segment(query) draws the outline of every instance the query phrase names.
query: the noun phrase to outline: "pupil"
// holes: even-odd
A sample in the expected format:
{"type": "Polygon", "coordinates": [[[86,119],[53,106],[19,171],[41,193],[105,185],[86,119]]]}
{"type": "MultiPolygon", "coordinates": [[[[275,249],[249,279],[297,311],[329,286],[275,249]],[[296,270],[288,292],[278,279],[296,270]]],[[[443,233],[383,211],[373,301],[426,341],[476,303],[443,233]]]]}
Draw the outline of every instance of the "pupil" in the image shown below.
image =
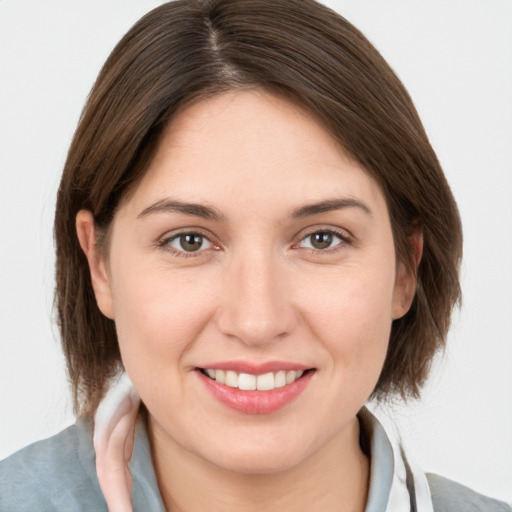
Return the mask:
{"type": "Polygon", "coordinates": [[[322,232],[324,233],[315,233],[312,237],[312,245],[317,249],[323,249],[327,248],[331,245],[332,241],[332,234],[327,232],[322,232]]]}
{"type": "Polygon", "coordinates": [[[180,245],[184,250],[189,252],[199,250],[202,244],[202,236],[194,234],[188,234],[180,236],[180,245]]]}

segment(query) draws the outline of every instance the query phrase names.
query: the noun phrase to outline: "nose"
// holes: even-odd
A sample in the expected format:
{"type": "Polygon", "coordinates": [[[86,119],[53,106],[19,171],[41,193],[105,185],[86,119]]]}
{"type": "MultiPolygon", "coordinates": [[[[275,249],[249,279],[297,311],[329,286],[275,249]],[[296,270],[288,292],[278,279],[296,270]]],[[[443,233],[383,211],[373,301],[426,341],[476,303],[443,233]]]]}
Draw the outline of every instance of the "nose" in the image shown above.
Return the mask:
{"type": "Polygon", "coordinates": [[[247,345],[252,346],[265,345],[291,334],[297,323],[297,316],[293,306],[290,277],[282,265],[276,264],[275,258],[260,253],[249,257],[242,257],[231,262],[224,278],[224,292],[222,302],[217,312],[217,322],[219,330],[225,335],[235,338],[247,345]]]}

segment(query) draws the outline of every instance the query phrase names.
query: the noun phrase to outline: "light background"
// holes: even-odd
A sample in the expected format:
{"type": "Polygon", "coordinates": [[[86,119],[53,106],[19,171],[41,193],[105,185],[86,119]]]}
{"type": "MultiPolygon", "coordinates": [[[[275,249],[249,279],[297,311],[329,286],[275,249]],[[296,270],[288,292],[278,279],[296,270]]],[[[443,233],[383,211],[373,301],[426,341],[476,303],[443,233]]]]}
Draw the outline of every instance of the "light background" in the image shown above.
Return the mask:
{"type": "MultiPolygon", "coordinates": [[[[326,2],[359,27],[380,50],[409,89],[458,200],[465,230],[463,278],[464,305],[455,318],[447,352],[437,365],[420,403],[409,405],[398,404],[384,413],[395,421],[410,452],[422,467],[462,482],[479,491],[512,502],[512,177],[512,0],[372,0],[333,0],[326,2]]],[[[87,94],[105,58],[122,35],[142,14],[162,2],[143,0],[33,1],[25,0],[0,0],[0,325],[0,459],[31,442],[53,434],[73,422],[57,330],[51,323],[53,282],[52,218],[56,191],[67,148],[87,94]]]]}

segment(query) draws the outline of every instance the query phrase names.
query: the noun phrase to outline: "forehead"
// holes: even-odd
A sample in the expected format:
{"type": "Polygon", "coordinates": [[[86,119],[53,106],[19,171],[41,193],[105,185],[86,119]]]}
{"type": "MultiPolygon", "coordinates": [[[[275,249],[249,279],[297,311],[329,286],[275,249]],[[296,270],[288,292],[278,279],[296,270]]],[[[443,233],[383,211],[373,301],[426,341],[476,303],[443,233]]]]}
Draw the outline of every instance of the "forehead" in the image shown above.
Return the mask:
{"type": "Polygon", "coordinates": [[[377,184],[314,117],[295,102],[262,90],[244,90],[225,93],[196,102],[182,109],[169,123],[146,173],[136,189],[133,198],[140,209],[145,203],[162,199],[166,194],[180,197],[189,201],[211,201],[256,207],[267,199],[281,205],[314,201],[330,196],[363,196],[368,201],[382,203],[383,197],[377,184]]]}

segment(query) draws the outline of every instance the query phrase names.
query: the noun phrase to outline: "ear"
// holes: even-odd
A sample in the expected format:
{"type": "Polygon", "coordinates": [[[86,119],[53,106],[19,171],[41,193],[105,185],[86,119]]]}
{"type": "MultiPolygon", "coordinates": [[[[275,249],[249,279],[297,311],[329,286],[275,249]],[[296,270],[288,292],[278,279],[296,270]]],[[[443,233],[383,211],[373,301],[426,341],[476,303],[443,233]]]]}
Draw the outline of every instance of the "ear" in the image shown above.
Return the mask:
{"type": "Polygon", "coordinates": [[[106,263],[97,244],[97,234],[93,216],[91,212],[87,210],[80,210],[76,217],[76,230],[80,245],[87,259],[91,276],[92,284],[98,306],[101,312],[108,318],[113,319],[114,315],[111,289],[107,269],[106,263]]]}
{"type": "Polygon", "coordinates": [[[400,318],[406,314],[410,308],[416,291],[417,277],[417,270],[420,263],[423,252],[423,234],[420,229],[407,238],[412,251],[411,258],[412,268],[408,269],[404,262],[399,262],[398,265],[394,291],[393,300],[393,307],[392,316],[393,320],[400,318]]]}

